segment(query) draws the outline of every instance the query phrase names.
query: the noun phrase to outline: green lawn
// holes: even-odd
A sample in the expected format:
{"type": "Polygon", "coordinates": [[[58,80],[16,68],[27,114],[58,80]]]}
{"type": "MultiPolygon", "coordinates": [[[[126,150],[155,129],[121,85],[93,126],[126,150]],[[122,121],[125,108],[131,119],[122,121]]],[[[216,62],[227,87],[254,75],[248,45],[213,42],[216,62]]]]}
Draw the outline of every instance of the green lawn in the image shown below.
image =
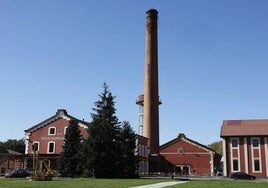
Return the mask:
{"type": "Polygon", "coordinates": [[[214,181],[192,181],[182,184],[178,184],[174,186],[171,187],[174,188],[263,188],[268,187],[268,181],[261,181],[255,180],[257,181],[243,180],[233,180],[229,181],[223,180],[216,180],[214,181]]]}
{"type": "Polygon", "coordinates": [[[165,181],[169,181],[172,179],[101,179],[81,178],[73,178],[75,179],[67,178],[55,178],[51,181],[30,181],[25,179],[15,178],[0,178],[0,188],[125,188],[133,186],[156,183],[165,181]]]}
{"type": "MultiPolygon", "coordinates": [[[[166,181],[173,181],[170,179],[101,179],[79,178],[72,179],[66,178],[55,178],[51,181],[28,181],[30,180],[15,178],[17,179],[9,178],[5,178],[1,177],[0,180],[0,188],[124,188],[141,185],[147,184],[151,184],[166,181]]],[[[226,181],[217,180],[213,181],[191,181],[181,184],[177,184],[171,188],[213,188],[217,187],[222,188],[259,188],[268,187],[268,181],[226,181]]]]}

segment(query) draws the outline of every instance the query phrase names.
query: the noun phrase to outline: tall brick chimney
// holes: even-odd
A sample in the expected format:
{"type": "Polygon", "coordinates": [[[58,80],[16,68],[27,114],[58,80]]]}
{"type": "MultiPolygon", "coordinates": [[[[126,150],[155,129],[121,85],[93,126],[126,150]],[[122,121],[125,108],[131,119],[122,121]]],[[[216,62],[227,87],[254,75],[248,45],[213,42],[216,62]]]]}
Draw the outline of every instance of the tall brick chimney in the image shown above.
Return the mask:
{"type": "Polygon", "coordinates": [[[159,154],[159,104],[162,104],[159,102],[158,81],[158,36],[157,31],[158,11],[154,9],[151,9],[146,12],[146,38],[145,61],[145,66],[144,89],[144,101],[143,105],[144,109],[143,130],[143,136],[149,138],[149,144],[150,154],[159,154]]]}

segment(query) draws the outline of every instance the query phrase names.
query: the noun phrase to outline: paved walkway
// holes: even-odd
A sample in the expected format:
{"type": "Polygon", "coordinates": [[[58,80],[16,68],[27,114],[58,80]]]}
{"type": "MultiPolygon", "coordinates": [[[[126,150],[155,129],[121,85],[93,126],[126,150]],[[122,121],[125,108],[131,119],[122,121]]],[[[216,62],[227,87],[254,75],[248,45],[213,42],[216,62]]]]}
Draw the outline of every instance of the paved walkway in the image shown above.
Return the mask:
{"type": "Polygon", "coordinates": [[[153,184],[139,186],[131,187],[132,188],[162,188],[168,186],[170,186],[183,183],[188,182],[186,181],[174,181],[170,182],[165,182],[153,184]]]}

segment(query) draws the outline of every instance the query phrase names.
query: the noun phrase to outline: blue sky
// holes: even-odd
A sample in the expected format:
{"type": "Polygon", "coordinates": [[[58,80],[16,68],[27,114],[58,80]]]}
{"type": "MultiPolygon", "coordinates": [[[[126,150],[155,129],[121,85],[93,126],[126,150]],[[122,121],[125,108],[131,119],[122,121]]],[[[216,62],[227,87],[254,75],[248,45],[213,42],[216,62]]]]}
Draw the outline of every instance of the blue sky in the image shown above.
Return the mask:
{"type": "Polygon", "coordinates": [[[0,141],[23,138],[24,130],[38,123],[55,114],[58,109],[64,108],[71,115],[80,119],[91,120],[90,114],[105,81],[109,86],[111,91],[116,97],[117,116],[122,121],[129,121],[135,131],[137,131],[138,115],[138,108],[135,103],[138,96],[143,93],[143,89],[145,45],[145,23],[146,11],[152,7],[159,11],[158,33],[159,53],[159,93],[163,103],[160,108],[160,143],[162,144],[177,137],[178,133],[185,133],[187,137],[205,145],[220,140],[220,129],[223,120],[232,119],[268,119],[268,74],[268,27],[267,23],[268,13],[268,1],[262,0],[160,0],[138,0],[134,1],[118,0],[114,1],[96,0],[78,0],[74,1],[62,0],[48,0],[44,1],[28,0],[0,0],[0,87],[1,91],[0,104],[0,141]]]}

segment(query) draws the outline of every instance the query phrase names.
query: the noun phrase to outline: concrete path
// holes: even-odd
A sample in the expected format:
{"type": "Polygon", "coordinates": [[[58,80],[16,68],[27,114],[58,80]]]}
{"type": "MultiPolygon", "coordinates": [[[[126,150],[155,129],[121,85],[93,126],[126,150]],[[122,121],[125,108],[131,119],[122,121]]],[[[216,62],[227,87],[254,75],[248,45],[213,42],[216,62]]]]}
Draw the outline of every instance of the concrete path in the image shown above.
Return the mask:
{"type": "Polygon", "coordinates": [[[171,181],[173,182],[165,182],[153,184],[139,186],[131,187],[132,188],[161,188],[174,185],[184,183],[188,181],[173,181],[175,182],[171,181]]]}

